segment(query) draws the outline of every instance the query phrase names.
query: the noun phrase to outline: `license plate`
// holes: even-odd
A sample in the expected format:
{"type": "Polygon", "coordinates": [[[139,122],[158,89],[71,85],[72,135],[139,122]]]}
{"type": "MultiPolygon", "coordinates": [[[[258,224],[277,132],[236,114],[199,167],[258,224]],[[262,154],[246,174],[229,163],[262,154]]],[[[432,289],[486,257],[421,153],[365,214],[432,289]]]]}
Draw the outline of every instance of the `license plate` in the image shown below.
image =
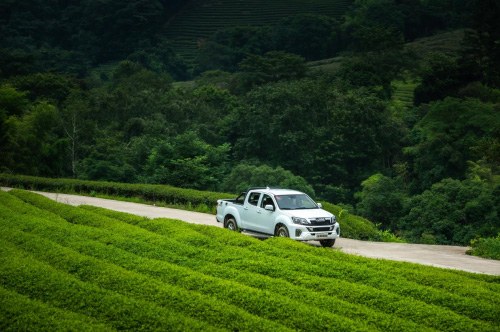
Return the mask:
{"type": "Polygon", "coordinates": [[[327,236],[327,234],[317,234],[316,237],[319,238],[326,238],[327,236]]]}

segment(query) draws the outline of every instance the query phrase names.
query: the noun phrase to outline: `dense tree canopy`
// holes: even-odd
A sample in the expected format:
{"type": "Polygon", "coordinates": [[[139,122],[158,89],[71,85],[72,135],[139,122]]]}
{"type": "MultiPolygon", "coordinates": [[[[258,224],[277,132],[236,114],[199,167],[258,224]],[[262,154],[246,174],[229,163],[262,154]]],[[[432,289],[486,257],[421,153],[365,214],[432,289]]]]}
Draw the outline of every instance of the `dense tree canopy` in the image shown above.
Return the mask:
{"type": "Polygon", "coordinates": [[[400,227],[405,237],[413,241],[433,244],[437,243],[446,244],[467,244],[475,237],[479,236],[490,237],[496,236],[500,225],[498,213],[499,202],[499,186],[493,187],[484,181],[470,180],[461,181],[450,179],[445,179],[435,184],[428,190],[412,198],[408,205],[408,214],[400,219],[400,227]]]}
{"type": "Polygon", "coordinates": [[[359,0],[340,18],[308,14],[287,17],[272,26],[239,26],[217,31],[213,36],[199,41],[199,48],[189,68],[161,33],[166,21],[188,1],[89,1],[78,3],[33,1],[3,1],[0,8],[0,171],[56,177],[165,184],[205,190],[239,191],[249,186],[271,185],[297,188],[323,199],[356,207],[356,211],[387,229],[416,242],[465,244],[476,236],[493,236],[499,233],[498,197],[500,154],[500,107],[497,2],[442,0],[359,0]],[[459,52],[412,54],[405,47],[405,42],[455,27],[469,28],[459,52]],[[405,107],[395,101],[395,87],[405,81],[416,87],[413,99],[405,107]],[[331,67],[312,70],[308,62],[336,56],[331,67]]]}

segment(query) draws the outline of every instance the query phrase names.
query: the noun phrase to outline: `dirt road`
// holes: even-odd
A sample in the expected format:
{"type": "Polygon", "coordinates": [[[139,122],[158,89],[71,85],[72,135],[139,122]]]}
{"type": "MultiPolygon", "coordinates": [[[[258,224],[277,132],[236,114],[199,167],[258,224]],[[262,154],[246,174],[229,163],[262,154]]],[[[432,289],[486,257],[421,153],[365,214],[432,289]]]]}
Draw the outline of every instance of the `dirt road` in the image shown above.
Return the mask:
{"type": "MultiPolygon", "coordinates": [[[[464,271],[494,275],[500,275],[500,261],[486,259],[465,255],[466,247],[433,245],[387,243],[363,241],[341,238],[336,241],[334,248],[340,249],[344,252],[374,258],[385,259],[410,262],[446,268],[464,270],[464,271]]],[[[221,224],[216,222],[214,215],[133,203],[91,197],[61,194],[37,192],[59,202],[76,206],[81,205],[91,205],[152,218],[169,218],[181,220],[192,223],[221,227],[221,224]]],[[[6,187],[1,189],[8,190],[6,187]]]]}

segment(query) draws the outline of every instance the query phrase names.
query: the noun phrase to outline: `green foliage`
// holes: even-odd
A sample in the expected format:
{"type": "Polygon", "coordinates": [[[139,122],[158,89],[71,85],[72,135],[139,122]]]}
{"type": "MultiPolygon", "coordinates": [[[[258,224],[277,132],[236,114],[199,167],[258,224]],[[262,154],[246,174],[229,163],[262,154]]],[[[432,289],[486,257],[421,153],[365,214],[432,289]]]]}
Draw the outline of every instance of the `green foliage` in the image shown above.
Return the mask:
{"type": "Polygon", "coordinates": [[[332,213],[336,216],[339,223],[341,227],[341,236],[348,238],[358,239],[363,240],[369,240],[376,241],[381,240],[379,236],[380,232],[374,224],[368,220],[362,217],[351,214],[349,210],[340,206],[334,205],[330,203],[326,202],[322,202],[323,208],[328,211],[332,213]]]}
{"type": "Polygon", "coordinates": [[[337,54],[342,48],[340,26],[336,19],[331,17],[322,15],[303,14],[285,18],[279,23],[274,30],[275,31],[276,49],[299,55],[309,61],[319,60],[331,57],[337,54]]]}
{"type": "Polygon", "coordinates": [[[361,183],[362,191],[357,193],[356,197],[359,201],[355,209],[359,214],[368,218],[376,223],[380,223],[384,229],[389,229],[393,231],[397,229],[397,221],[402,215],[405,202],[405,193],[402,184],[396,179],[391,179],[379,173],[371,176],[361,183]]]}
{"type": "Polygon", "coordinates": [[[70,94],[74,90],[79,88],[77,80],[68,76],[54,73],[40,73],[42,72],[28,75],[14,77],[10,81],[15,88],[21,91],[24,91],[31,100],[44,100],[49,101],[58,105],[64,101],[70,94]]]}
{"type": "MultiPolygon", "coordinates": [[[[246,97],[246,107],[239,108],[233,135],[237,137],[234,147],[237,158],[245,160],[261,160],[274,165],[279,165],[295,174],[303,177],[316,188],[332,184],[349,189],[358,185],[368,172],[393,154],[398,143],[397,138],[400,129],[392,120],[385,103],[364,89],[345,91],[341,88],[329,85],[321,81],[306,79],[299,81],[269,84],[253,90],[246,97]]],[[[320,190],[316,193],[326,199],[338,201],[337,197],[326,196],[327,190],[320,190]]]]}
{"type": "Polygon", "coordinates": [[[229,150],[229,145],[225,144],[214,147],[202,141],[195,132],[188,132],[178,136],[170,144],[167,142],[162,142],[152,150],[145,165],[145,171],[142,179],[148,183],[167,184],[180,187],[184,187],[196,189],[217,188],[226,168],[229,150]]]}
{"type": "Polygon", "coordinates": [[[1,183],[7,186],[28,188],[41,190],[86,193],[98,193],[112,196],[131,197],[138,197],[150,202],[161,201],[171,205],[180,204],[190,204],[194,206],[203,204],[213,207],[217,199],[226,198],[232,194],[228,194],[179,188],[166,185],[139,184],[103,182],[69,179],[58,179],[44,178],[29,176],[18,176],[6,174],[0,174],[0,179],[1,183]]]}
{"type": "MultiPolygon", "coordinates": [[[[193,3],[179,15],[172,19],[166,32],[167,37],[173,41],[173,45],[185,59],[196,65],[198,51],[202,49],[202,65],[210,62],[222,65],[235,64],[242,60],[242,52],[249,51],[254,54],[262,54],[272,49],[293,52],[293,50],[278,47],[271,48],[275,42],[276,38],[270,38],[281,34],[285,38],[290,37],[292,40],[281,40],[285,43],[282,47],[289,46],[296,49],[305,49],[297,44],[291,45],[292,41],[299,37],[292,33],[297,30],[301,36],[305,34],[309,37],[314,33],[321,34],[328,42],[323,39],[321,45],[311,43],[308,52],[318,54],[326,48],[331,46],[330,41],[334,38],[328,33],[332,18],[339,18],[346,12],[352,0],[340,0],[336,1],[322,0],[302,0],[286,1],[280,0],[271,2],[262,0],[249,0],[244,3],[237,3],[233,1],[223,0],[221,1],[210,1],[209,5],[203,6],[193,3]],[[262,25],[266,27],[266,32],[259,29],[262,25]]],[[[319,39],[314,35],[311,40],[300,39],[300,44],[305,45],[319,39]]]]}
{"type": "Polygon", "coordinates": [[[303,78],[305,76],[306,68],[304,59],[302,57],[284,52],[271,51],[262,56],[254,55],[250,55],[240,62],[239,65],[241,72],[238,76],[241,81],[242,88],[236,89],[237,91],[240,90],[247,91],[256,86],[271,82],[276,82],[286,80],[295,80],[303,78]]]}
{"type": "MultiPolygon", "coordinates": [[[[498,133],[498,44],[498,4],[494,1],[293,0],[203,1],[90,1],[74,4],[26,0],[1,2],[0,33],[0,171],[9,173],[113,181],[160,183],[206,190],[220,190],[222,183],[240,164],[289,171],[296,177],[290,184],[304,186],[319,197],[332,202],[355,205],[354,193],[360,192],[358,210],[384,227],[398,231],[398,222],[412,208],[402,209],[406,195],[418,195],[444,179],[473,179],[498,184],[500,159],[498,133]],[[360,183],[374,174],[392,175],[371,185],[360,183]],[[402,43],[449,29],[455,30],[436,37],[416,40],[406,47],[402,43]],[[194,81],[173,83],[173,79],[186,79],[210,68],[219,70],[206,72],[194,81]],[[306,66],[304,60],[318,59],[320,66],[306,66]]],[[[432,243],[447,238],[428,230],[413,238],[432,243]]],[[[212,206],[213,202],[182,199],[177,203],[194,206],[212,206]]],[[[234,192],[243,181],[235,181],[234,188],[224,189],[234,192]]],[[[480,234],[471,229],[469,238],[480,234]]],[[[391,238],[381,231],[379,238],[391,238]]],[[[177,199],[168,197],[168,205],[177,199]]]]}
{"type": "Polygon", "coordinates": [[[63,71],[71,71],[78,74],[84,71],[89,63],[101,63],[119,58],[152,41],[154,36],[167,17],[165,7],[160,1],[152,1],[148,2],[134,1],[124,3],[117,1],[110,1],[103,3],[99,1],[89,1],[85,3],[69,6],[64,3],[51,4],[35,1],[27,1],[22,4],[12,2],[2,3],[2,11],[6,13],[1,22],[3,32],[0,40],[4,48],[15,49],[30,49],[31,53],[37,54],[35,58],[38,66],[63,71]],[[64,62],[65,66],[59,67],[57,62],[64,62]],[[70,68],[73,61],[74,68],[70,68]]]}
{"type": "Polygon", "coordinates": [[[128,56],[127,59],[140,64],[151,71],[158,73],[168,74],[177,80],[183,80],[188,78],[187,67],[183,59],[176,54],[172,48],[169,42],[164,41],[153,47],[138,50],[128,56]]]}
{"type": "Polygon", "coordinates": [[[466,83],[476,79],[475,75],[475,71],[471,70],[458,62],[455,57],[443,55],[444,54],[432,54],[426,62],[421,70],[422,82],[416,88],[414,93],[415,97],[414,103],[418,106],[420,104],[443,99],[448,96],[456,96],[458,92],[466,83]]]}
{"type": "MultiPolygon", "coordinates": [[[[136,198],[150,202],[171,205],[177,207],[213,213],[213,208],[217,199],[229,198],[232,194],[191,190],[162,185],[151,185],[88,181],[69,179],[54,179],[26,176],[19,176],[4,174],[0,174],[0,184],[12,187],[51,191],[87,194],[93,196],[99,195],[111,198],[122,197],[128,200],[136,198]]],[[[288,171],[279,168],[273,169],[268,166],[254,166],[242,164],[235,168],[234,177],[230,176],[225,184],[229,192],[241,192],[252,186],[254,182],[241,183],[239,176],[257,181],[263,181],[261,186],[266,186],[275,181],[279,186],[294,188],[308,193],[314,197],[314,191],[302,178],[295,176],[288,171]]],[[[364,218],[350,214],[348,210],[326,202],[322,202],[325,209],[336,215],[342,226],[342,235],[349,238],[380,241],[384,238],[373,223],[364,218]]]]}
{"type": "Polygon", "coordinates": [[[21,91],[9,85],[0,85],[0,108],[4,113],[6,115],[20,115],[24,113],[26,107],[28,106],[27,93],[21,91]]]}
{"type": "Polygon", "coordinates": [[[390,99],[392,92],[391,82],[396,79],[400,78],[402,73],[413,66],[413,56],[408,52],[397,49],[398,50],[383,50],[376,52],[369,52],[343,58],[342,59],[338,74],[345,82],[355,87],[366,87],[378,93],[378,95],[385,99],[390,99]]]}
{"type": "Polygon", "coordinates": [[[483,237],[496,236],[500,227],[500,221],[498,207],[500,206],[498,196],[498,185],[493,185],[480,180],[466,180],[462,181],[450,179],[445,179],[435,184],[428,190],[419,195],[413,196],[408,203],[408,213],[400,221],[400,227],[403,232],[403,236],[414,242],[467,245],[472,239],[478,236],[483,237]]]}
{"type": "Polygon", "coordinates": [[[371,51],[384,50],[396,47],[401,46],[403,41],[403,26],[404,18],[399,6],[394,1],[388,0],[379,0],[371,1],[357,0],[350,11],[346,15],[346,19],[343,25],[343,29],[350,35],[350,48],[359,51],[371,51]]]}
{"type": "Polygon", "coordinates": [[[260,186],[267,187],[265,186],[273,187],[288,188],[298,190],[306,193],[313,197],[315,196],[314,190],[302,177],[297,176],[281,167],[274,168],[274,169],[266,165],[257,166],[246,164],[239,164],[233,168],[230,174],[226,176],[221,186],[221,190],[228,192],[241,192],[245,191],[250,187],[260,186]]]}
{"type": "Polygon", "coordinates": [[[57,134],[57,130],[60,125],[60,121],[57,110],[53,105],[45,102],[40,102],[32,105],[20,116],[13,115],[5,118],[4,122],[2,125],[4,132],[2,152],[3,155],[0,161],[0,168],[9,171],[16,170],[23,173],[32,174],[40,174],[53,175],[57,173],[62,160],[65,156],[65,143],[57,134]]]}
{"type": "Polygon", "coordinates": [[[279,51],[285,53],[292,53],[309,61],[323,59],[333,56],[341,49],[340,32],[340,27],[336,20],[327,16],[311,14],[301,14],[284,18],[271,26],[239,26],[218,30],[206,41],[201,44],[200,51],[197,60],[199,62],[197,71],[203,71],[215,69],[234,71],[238,69],[237,64],[248,57],[252,58],[262,56],[271,51],[279,51]]]}
{"type": "Polygon", "coordinates": [[[500,4],[496,1],[489,0],[487,1],[479,1],[475,0],[472,6],[472,26],[473,30],[468,31],[465,39],[466,49],[463,56],[463,61],[474,68],[476,72],[480,76],[480,80],[491,87],[500,88],[500,46],[499,41],[500,29],[497,23],[497,19],[500,14],[500,4]]]}
{"type": "MultiPolygon", "coordinates": [[[[79,208],[60,204],[31,193],[16,191],[9,194],[0,192],[1,263],[0,276],[3,287],[18,298],[25,296],[31,300],[65,310],[83,320],[116,329],[159,329],[180,330],[184,329],[279,330],[312,330],[334,329],[342,331],[361,330],[412,331],[417,330],[447,330],[494,331],[498,324],[499,288],[494,277],[404,263],[366,259],[278,238],[262,241],[222,229],[163,219],[152,220],[91,207],[79,208]],[[303,319],[314,315],[315,320],[303,319]]],[[[1,322],[10,328],[19,320],[17,314],[1,322]]],[[[2,306],[0,314],[13,311],[2,306]]],[[[50,326],[50,320],[42,320],[50,326]]]]}
{"type": "Polygon", "coordinates": [[[250,54],[261,55],[273,49],[272,44],[273,40],[272,31],[269,27],[240,26],[218,30],[207,40],[200,45],[200,51],[197,57],[198,66],[195,71],[202,72],[215,69],[232,71],[236,71],[238,68],[237,64],[250,54]]]}
{"type": "Polygon", "coordinates": [[[423,118],[416,124],[410,137],[412,145],[404,150],[412,162],[413,190],[421,190],[429,188],[433,184],[447,177],[456,178],[464,178],[467,168],[467,161],[477,161],[485,158],[492,161],[497,159],[498,153],[497,134],[500,127],[500,120],[496,104],[482,102],[476,99],[467,99],[463,100],[452,98],[448,98],[443,101],[433,103],[426,108],[427,112],[423,118]],[[485,145],[491,146],[487,149],[480,149],[485,145]],[[485,144],[480,142],[490,142],[485,144]]]}
{"type": "Polygon", "coordinates": [[[478,256],[486,258],[500,260],[500,233],[497,237],[481,238],[477,238],[472,240],[470,244],[471,248],[467,253],[471,255],[478,256]]]}
{"type": "Polygon", "coordinates": [[[16,331],[26,329],[49,330],[109,331],[113,330],[111,327],[92,319],[85,315],[76,313],[67,309],[55,307],[39,300],[32,300],[29,295],[25,295],[0,287],[0,301],[2,305],[0,312],[0,328],[4,331],[16,331]]]}

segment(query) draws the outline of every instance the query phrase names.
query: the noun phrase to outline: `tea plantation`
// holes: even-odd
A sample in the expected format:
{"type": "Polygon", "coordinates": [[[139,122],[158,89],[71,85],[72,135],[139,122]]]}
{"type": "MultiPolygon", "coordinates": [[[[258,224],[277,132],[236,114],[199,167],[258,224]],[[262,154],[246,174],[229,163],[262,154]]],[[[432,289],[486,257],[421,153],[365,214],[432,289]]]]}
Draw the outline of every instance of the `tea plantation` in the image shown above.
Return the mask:
{"type": "Polygon", "coordinates": [[[165,219],[148,219],[92,207],[74,207],[58,203],[29,192],[14,190],[8,193],[0,192],[0,330],[159,330],[320,331],[432,331],[498,331],[500,324],[500,278],[397,262],[367,259],[279,238],[263,241],[222,229],[165,219]]]}
{"type": "Polygon", "coordinates": [[[275,24],[285,17],[305,13],[310,13],[338,17],[345,13],[352,2],[351,0],[276,0],[272,1],[256,0],[237,1],[231,0],[194,0],[189,3],[184,10],[174,17],[166,26],[165,35],[173,44],[176,50],[188,62],[193,61],[197,53],[197,44],[219,29],[237,26],[266,25],[275,24]]]}

